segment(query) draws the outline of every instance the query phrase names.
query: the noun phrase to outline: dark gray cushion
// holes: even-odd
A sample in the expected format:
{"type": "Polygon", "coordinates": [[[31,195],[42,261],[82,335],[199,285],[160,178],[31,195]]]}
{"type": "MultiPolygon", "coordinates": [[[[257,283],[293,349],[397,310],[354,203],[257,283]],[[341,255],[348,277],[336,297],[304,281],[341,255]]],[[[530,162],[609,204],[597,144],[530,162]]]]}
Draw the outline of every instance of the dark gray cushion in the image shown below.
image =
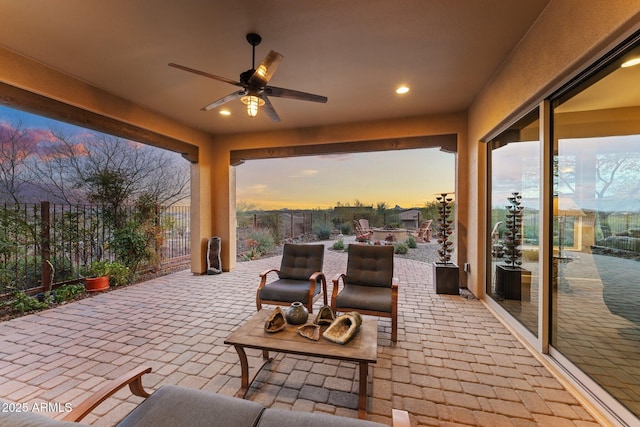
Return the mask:
{"type": "Polygon", "coordinates": [[[263,405],[250,401],[205,391],[171,385],[166,385],[161,387],[142,403],[117,425],[123,427],[137,426],[160,427],[165,426],[169,427],[184,426],[194,427],[227,426],[255,426],[264,409],[263,405]]]}
{"type": "MultiPolygon", "coordinates": [[[[260,291],[260,300],[267,300],[287,302],[294,302],[299,301],[305,304],[307,303],[310,284],[309,280],[304,281],[287,279],[280,279],[266,285],[260,291]]],[[[319,283],[315,286],[314,295],[320,294],[322,287],[320,283],[319,283]]]]}
{"type": "Polygon", "coordinates": [[[311,275],[316,272],[321,272],[323,267],[323,261],[325,246],[320,245],[285,244],[283,251],[283,256],[279,273],[280,279],[306,280],[308,281],[311,275]]]}
{"type": "Polygon", "coordinates": [[[384,425],[370,421],[317,413],[310,413],[295,411],[289,411],[277,409],[266,409],[259,421],[257,427],[379,427],[384,425]]]}
{"type": "Polygon", "coordinates": [[[338,311],[344,311],[343,308],[354,309],[368,310],[391,313],[392,309],[392,292],[391,288],[387,288],[371,286],[364,286],[347,284],[339,294],[336,299],[336,307],[338,311]]]}
{"type": "Polygon", "coordinates": [[[393,270],[393,260],[394,246],[363,245],[351,244],[348,249],[348,257],[346,277],[346,283],[350,284],[371,286],[392,287],[393,270]]]}

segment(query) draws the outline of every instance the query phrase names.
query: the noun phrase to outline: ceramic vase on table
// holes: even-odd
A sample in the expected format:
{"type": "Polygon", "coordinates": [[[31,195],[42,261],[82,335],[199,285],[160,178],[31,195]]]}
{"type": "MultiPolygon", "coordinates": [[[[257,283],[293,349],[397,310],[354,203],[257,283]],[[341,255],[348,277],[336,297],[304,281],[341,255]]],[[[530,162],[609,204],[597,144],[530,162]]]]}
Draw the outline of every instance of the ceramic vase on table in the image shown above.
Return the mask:
{"type": "Polygon", "coordinates": [[[300,302],[293,302],[289,308],[285,311],[285,316],[287,323],[295,325],[300,325],[306,323],[308,316],[308,311],[306,307],[300,302]]]}

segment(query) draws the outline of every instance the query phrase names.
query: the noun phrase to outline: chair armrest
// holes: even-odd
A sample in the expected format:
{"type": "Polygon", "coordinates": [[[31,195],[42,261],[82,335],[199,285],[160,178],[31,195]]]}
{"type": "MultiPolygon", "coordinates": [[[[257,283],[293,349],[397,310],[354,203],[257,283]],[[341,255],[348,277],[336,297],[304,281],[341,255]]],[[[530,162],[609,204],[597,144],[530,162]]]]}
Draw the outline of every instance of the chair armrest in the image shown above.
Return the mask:
{"type": "Polygon", "coordinates": [[[259,274],[260,277],[262,278],[266,277],[268,273],[275,272],[279,273],[279,269],[275,268],[267,270],[259,274]]]}
{"type": "Polygon", "coordinates": [[[327,305],[327,289],[326,276],[321,272],[314,272],[310,277],[310,298],[311,302],[315,293],[315,287],[319,279],[321,283],[323,295],[323,299],[324,305],[327,305]]]}
{"type": "Polygon", "coordinates": [[[259,286],[258,291],[263,288],[266,284],[267,276],[269,273],[274,272],[278,273],[280,272],[279,269],[269,269],[271,270],[267,270],[259,274],[259,277],[261,277],[260,285],[259,286]]]}
{"type": "Polygon", "coordinates": [[[142,376],[147,373],[151,372],[152,368],[150,367],[141,366],[130,371],[115,379],[110,381],[87,398],[77,406],[63,418],[63,421],[79,422],[101,403],[126,385],[128,385],[132,393],[137,396],[146,397],[151,395],[144,390],[142,383],[142,376]]]}
{"type": "Polygon", "coordinates": [[[346,274],[342,273],[337,275],[332,279],[333,285],[331,299],[331,306],[334,310],[335,312],[336,308],[336,299],[338,294],[339,286],[339,282],[341,278],[344,284],[346,278],[346,274]]]}
{"type": "Polygon", "coordinates": [[[409,416],[408,412],[404,410],[392,409],[392,427],[411,427],[409,416]]]}

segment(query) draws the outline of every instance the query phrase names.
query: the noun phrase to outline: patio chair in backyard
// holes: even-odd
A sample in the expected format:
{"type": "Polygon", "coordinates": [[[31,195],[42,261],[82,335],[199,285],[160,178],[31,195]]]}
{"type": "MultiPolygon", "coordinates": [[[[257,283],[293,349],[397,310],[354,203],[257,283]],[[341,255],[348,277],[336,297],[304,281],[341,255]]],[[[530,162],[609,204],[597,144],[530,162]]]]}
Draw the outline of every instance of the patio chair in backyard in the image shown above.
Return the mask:
{"type": "Polygon", "coordinates": [[[415,235],[416,239],[420,242],[424,241],[425,242],[430,242],[431,240],[432,232],[431,228],[432,222],[432,220],[428,220],[423,222],[415,235]]]}
{"type": "Polygon", "coordinates": [[[362,245],[352,244],[348,248],[347,273],[339,274],[333,280],[333,286],[331,300],[331,307],[337,312],[343,312],[356,311],[363,314],[391,318],[392,327],[391,340],[397,342],[398,283],[393,277],[393,266],[394,246],[362,245]],[[343,281],[343,290],[339,290],[340,281],[343,281]]]}
{"type": "Polygon", "coordinates": [[[373,231],[369,223],[368,219],[363,218],[358,220],[363,231],[366,232],[371,232],[373,231]]]}
{"type": "Polygon", "coordinates": [[[326,276],[322,273],[325,245],[285,244],[280,268],[268,270],[260,274],[261,281],[256,294],[256,305],[258,310],[262,309],[262,304],[279,305],[289,305],[297,300],[307,307],[309,314],[313,312],[313,302],[323,295],[325,306],[327,302],[326,276]],[[267,284],[267,277],[270,273],[277,273],[277,279],[267,284]]]}
{"type": "Polygon", "coordinates": [[[372,238],[373,231],[369,229],[364,229],[361,224],[362,223],[358,220],[354,220],[353,222],[356,234],[356,239],[359,241],[365,241],[370,240],[371,236],[372,238]]]}

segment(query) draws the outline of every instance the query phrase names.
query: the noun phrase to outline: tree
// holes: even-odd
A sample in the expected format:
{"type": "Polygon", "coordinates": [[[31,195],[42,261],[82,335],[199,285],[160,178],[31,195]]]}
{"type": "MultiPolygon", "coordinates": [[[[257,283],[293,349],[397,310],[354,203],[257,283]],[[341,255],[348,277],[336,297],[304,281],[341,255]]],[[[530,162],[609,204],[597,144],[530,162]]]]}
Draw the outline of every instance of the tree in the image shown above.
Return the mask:
{"type": "Polygon", "coordinates": [[[160,205],[170,205],[187,198],[190,176],[187,161],[178,161],[166,151],[108,135],[91,133],[82,138],[77,138],[54,129],[55,140],[46,152],[40,152],[34,167],[39,184],[57,198],[71,204],[88,202],[97,203],[106,208],[115,216],[124,205],[133,205],[140,196],[152,197],[160,205]]]}
{"type": "Polygon", "coordinates": [[[26,165],[28,157],[33,150],[34,141],[29,136],[28,130],[24,126],[20,121],[16,123],[0,123],[0,201],[10,201],[18,204],[29,180],[28,171],[26,165]]]}

